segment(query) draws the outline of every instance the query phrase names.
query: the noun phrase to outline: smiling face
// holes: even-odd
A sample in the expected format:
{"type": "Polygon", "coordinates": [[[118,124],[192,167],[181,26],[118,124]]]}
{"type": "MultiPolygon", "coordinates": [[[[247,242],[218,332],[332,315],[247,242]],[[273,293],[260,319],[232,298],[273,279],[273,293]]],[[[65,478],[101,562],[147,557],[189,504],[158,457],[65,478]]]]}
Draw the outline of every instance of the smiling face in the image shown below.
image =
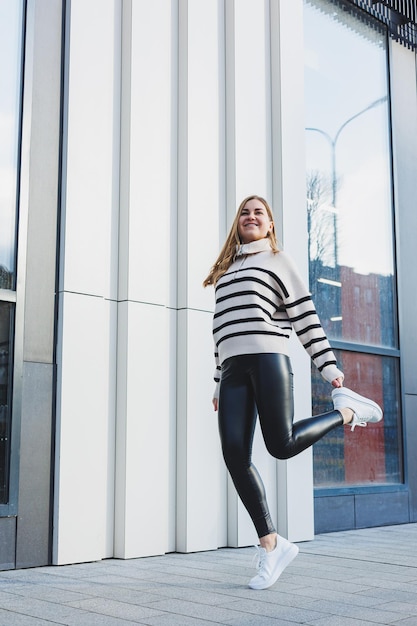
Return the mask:
{"type": "Polygon", "coordinates": [[[250,199],[245,204],[241,210],[238,220],[238,233],[242,243],[248,243],[265,238],[273,228],[273,223],[270,218],[267,210],[264,204],[259,199],[250,199]]]}

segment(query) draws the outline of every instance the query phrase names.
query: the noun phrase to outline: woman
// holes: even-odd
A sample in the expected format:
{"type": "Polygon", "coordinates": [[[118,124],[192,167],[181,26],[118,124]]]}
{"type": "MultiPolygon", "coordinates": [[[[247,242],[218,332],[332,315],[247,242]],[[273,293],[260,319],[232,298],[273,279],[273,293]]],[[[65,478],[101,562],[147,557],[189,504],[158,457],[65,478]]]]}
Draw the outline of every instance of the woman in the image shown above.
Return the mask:
{"type": "Polygon", "coordinates": [[[251,460],[252,445],[257,415],[267,449],[277,459],[288,459],[306,449],[336,427],[349,424],[353,428],[382,420],[382,410],[377,404],[343,387],[344,374],[338,369],[335,358],[321,325],[309,292],[288,255],[278,249],[272,212],[266,200],[256,195],[243,199],[223,248],[203,285],[215,285],[216,301],[213,329],[216,365],[216,388],[213,399],[214,410],[218,412],[219,429],[224,459],[237,491],[253,522],[260,541],[258,574],[248,582],[252,589],[264,589],[274,584],[285,568],[297,555],[298,547],[277,534],[270,515],[262,481],[251,460]],[[332,393],[334,410],[293,423],[293,387],[291,365],[288,353],[292,328],[323,377],[335,388],[332,393]]]}

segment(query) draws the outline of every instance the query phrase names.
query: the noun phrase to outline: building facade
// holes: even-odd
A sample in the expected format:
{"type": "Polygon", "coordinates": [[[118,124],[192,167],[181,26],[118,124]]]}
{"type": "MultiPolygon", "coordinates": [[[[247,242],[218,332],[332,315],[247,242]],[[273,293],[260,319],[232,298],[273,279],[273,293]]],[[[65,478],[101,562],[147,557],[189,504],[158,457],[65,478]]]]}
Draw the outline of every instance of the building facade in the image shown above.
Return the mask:
{"type": "MultiPolygon", "coordinates": [[[[412,451],[417,440],[417,375],[414,364],[417,347],[415,258],[417,145],[416,2],[310,0],[6,0],[2,3],[0,49],[12,61],[8,70],[1,70],[0,127],[4,139],[0,162],[0,567],[4,569],[205,550],[256,543],[255,531],[228,478],[221,455],[212,401],[214,364],[211,330],[214,292],[201,288],[243,196],[255,193],[266,197],[273,207],[281,245],[293,256],[312,292],[323,323],[350,385],[382,402],[386,418],[380,426],[335,433],[289,462],[269,458],[257,431],[253,456],[264,480],[278,531],[293,541],[312,540],[315,532],[417,521],[417,462],[412,451]]],[[[328,406],[330,389],[317,376],[296,339],[292,343],[296,414],[301,418],[328,406]]]]}

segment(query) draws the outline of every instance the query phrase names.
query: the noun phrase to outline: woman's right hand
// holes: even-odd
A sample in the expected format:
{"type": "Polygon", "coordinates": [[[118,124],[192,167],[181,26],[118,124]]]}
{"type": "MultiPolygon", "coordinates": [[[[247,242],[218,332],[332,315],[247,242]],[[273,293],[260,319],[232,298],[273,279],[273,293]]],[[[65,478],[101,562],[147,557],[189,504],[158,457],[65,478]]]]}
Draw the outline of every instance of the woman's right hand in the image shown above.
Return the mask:
{"type": "Polygon", "coordinates": [[[218,398],[213,398],[212,401],[214,409],[214,411],[217,411],[218,409],[218,398]]]}

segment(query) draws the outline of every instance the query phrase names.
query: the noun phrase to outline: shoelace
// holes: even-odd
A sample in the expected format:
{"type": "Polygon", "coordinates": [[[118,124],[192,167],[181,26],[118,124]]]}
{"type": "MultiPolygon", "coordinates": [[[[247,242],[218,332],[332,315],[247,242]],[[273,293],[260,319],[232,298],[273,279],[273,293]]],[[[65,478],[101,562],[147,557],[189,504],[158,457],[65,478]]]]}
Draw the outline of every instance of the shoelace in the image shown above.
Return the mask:
{"type": "Polygon", "coordinates": [[[367,426],[367,422],[359,421],[354,421],[355,418],[353,418],[351,429],[351,432],[353,432],[356,426],[362,427],[366,427],[367,426]]]}
{"type": "Polygon", "coordinates": [[[257,549],[257,553],[253,556],[252,563],[252,567],[256,567],[258,571],[262,568],[264,561],[266,557],[266,551],[265,551],[257,546],[254,547],[257,549]]]}
{"type": "Polygon", "coordinates": [[[256,581],[257,583],[261,580],[265,579],[264,563],[265,563],[266,552],[262,548],[255,545],[257,552],[253,555],[251,564],[252,568],[255,568],[257,573],[250,581],[256,581]]]}

